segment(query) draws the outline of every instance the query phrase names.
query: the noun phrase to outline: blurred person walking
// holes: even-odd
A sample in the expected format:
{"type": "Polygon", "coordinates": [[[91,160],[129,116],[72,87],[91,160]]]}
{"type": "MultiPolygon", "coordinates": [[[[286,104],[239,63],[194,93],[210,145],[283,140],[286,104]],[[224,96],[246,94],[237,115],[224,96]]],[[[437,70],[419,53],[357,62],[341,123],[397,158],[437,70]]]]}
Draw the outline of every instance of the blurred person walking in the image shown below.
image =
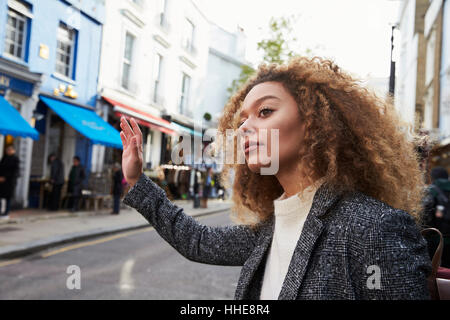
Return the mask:
{"type": "Polygon", "coordinates": [[[71,168],[69,175],[68,188],[68,192],[71,196],[71,202],[69,206],[72,212],[79,211],[79,202],[81,198],[82,192],[83,183],[86,176],[83,166],[81,165],[80,158],[76,155],[73,159],[73,165],[71,168]]]}
{"type": "Polygon", "coordinates": [[[52,186],[52,190],[50,196],[50,200],[48,209],[51,211],[55,211],[59,209],[59,205],[61,196],[61,191],[65,181],[64,176],[64,165],[60,159],[56,155],[52,153],[49,157],[50,167],[51,165],[50,172],[50,181],[52,186]]]}
{"type": "Polygon", "coordinates": [[[19,158],[15,154],[15,148],[10,144],[6,149],[5,154],[0,162],[0,216],[3,218],[8,218],[10,209],[11,199],[13,197],[17,179],[19,174],[19,158]]]}
{"type": "Polygon", "coordinates": [[[112,186],[113,204],[113,209],[112,214],[119,214],[120,212],[120,200],[123,193],[123,184],[122,182],[124,177],[123,176],[120,164],[119,163],[115,163],[113,167],[113,178],[112,176],[113,182],[112,186]]]}
{"type": "Polygon", "coordinates": [[[201,207],[203,208],[207,208],[207,205],[208,199],[210,195],[213,184],[212,177],[212,168],[207,168],[206,175],[204,182],[202,193],[202,200],[201,207]]]}

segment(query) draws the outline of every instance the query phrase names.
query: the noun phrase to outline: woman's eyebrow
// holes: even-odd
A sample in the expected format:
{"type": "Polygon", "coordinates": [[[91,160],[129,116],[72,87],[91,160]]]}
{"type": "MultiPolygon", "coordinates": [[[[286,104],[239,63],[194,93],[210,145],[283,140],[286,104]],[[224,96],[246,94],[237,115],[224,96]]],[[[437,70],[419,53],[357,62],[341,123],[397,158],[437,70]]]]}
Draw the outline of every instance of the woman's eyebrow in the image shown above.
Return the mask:
{"type": "MultiPolygon", "coordinates": [[[[257,105],[261,104],[264,101],[270,99],[275,99],[280,101],[281,99],[276,96],[271,95],[267,95],[255,100],[252,104],[249,109],[253,108],[257,105]]],[[[245,110],[242,110],[240,113],[240,118],[245,112],[245,110]]]]}

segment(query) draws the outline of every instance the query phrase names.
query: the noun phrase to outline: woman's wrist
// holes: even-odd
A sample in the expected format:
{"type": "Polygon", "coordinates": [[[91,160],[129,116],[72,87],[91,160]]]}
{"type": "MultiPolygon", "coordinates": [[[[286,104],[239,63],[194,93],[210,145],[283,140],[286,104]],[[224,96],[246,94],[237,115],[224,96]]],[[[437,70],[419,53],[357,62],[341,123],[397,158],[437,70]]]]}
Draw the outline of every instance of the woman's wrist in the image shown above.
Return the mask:
{"type": "Polygon", "coordinates": [[[132,187],[139,181],[140,176],[142,173],[136,178],[135,178],[127,180],[127,182],[131,188],[132,187]]]}

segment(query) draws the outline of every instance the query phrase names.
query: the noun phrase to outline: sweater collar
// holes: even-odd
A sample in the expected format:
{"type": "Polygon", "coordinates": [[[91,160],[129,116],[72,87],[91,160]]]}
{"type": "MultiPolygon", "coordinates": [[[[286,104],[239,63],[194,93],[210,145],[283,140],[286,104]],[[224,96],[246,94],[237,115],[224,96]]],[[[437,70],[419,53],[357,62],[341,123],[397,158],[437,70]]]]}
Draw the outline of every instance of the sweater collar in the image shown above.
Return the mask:
{"type": "Polygon", "coordinates": [[[291,213],[300,211],[302,212],[307,210],[308,211],[311,206],[314,196],[319,187],[324,183],[325,178],[319,179],[302,191],[290,197],[286,198],[285,192],[278,198],[274,200],[274,212],[275,216],[282,216],[291,214],[291,213]]]}

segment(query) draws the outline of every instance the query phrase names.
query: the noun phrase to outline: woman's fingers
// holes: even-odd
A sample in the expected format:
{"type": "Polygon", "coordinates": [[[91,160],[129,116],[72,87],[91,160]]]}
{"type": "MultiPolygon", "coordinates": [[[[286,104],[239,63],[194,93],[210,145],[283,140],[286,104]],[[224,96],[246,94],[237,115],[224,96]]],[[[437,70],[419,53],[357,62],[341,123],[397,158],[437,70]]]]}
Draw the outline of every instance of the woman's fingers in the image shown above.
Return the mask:
{"type": "Polygon", "coordinates": [[[138,135],[136,135],[132,137],[130,141],[132,149],[132,152],[136,158],[137,159],[139,159],[139,154],[140,150],[139,145],[139,140],[137,136],[138,135]]]}
{"type": "Polygon", "coordinates": [[[133,118],[131,118],[130,121],[132,128],[133,132],[134,132],[138,139],[137,138],[138,145],[141,145],[142,143],[142,133],[135,119],[133,118]]]}
{"type": "Polygon", "coordinates": [[[128,145],[128,141],[124,132],[122,130],[120,133],[120,137],[122,141],[123,147],[124,150],[128,145]]]}
{"type": "Polygon", "coordinates": [[[134,135],[134,133],[125,117],[122,117],[121,120],[120,125],[124,133],[126,138],[127,138],[127,141],[131,141],[130,140],[134,135]]]}

